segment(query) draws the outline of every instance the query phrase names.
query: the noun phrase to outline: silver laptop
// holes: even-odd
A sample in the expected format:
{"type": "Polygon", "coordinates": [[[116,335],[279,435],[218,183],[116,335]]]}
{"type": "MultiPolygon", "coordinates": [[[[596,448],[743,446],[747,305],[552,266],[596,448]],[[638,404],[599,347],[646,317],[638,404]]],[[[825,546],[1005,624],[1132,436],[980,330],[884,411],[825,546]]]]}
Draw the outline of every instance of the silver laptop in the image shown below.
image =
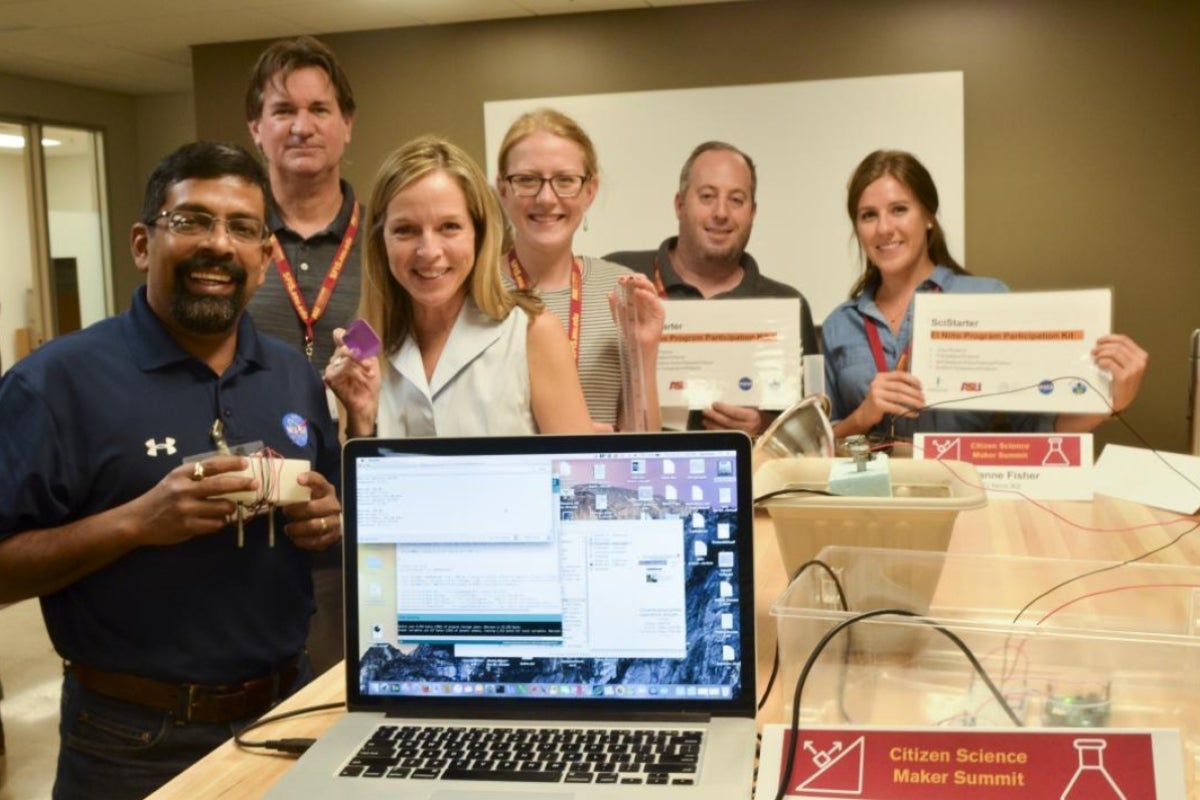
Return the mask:
{"type": "Polygon", "coordinates": [[[274,785],[270,798],[390,797],[405,800],[496,800],[501,797],[556,798],[749,798],[755,749],[755,666],[750,441],[739,433],[660,433],[648,434],[457,439],[354,440],[343,448],[343,474],[348,712],[274,785]]]}

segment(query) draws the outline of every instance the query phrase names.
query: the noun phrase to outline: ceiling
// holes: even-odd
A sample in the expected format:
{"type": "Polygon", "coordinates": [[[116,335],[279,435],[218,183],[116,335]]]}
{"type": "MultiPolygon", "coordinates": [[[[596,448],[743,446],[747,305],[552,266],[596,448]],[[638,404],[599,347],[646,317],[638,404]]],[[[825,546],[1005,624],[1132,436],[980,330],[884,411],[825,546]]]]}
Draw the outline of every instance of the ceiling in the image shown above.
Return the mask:
{"type": "Polygon", "coordinates": [[[209,0],[181,3],[170,0],[0,0],[0,72],[132,94],[191,91],[192,83],[190,45],[314,34],[521,17],[696,4],[723,0],[209,0]]]}

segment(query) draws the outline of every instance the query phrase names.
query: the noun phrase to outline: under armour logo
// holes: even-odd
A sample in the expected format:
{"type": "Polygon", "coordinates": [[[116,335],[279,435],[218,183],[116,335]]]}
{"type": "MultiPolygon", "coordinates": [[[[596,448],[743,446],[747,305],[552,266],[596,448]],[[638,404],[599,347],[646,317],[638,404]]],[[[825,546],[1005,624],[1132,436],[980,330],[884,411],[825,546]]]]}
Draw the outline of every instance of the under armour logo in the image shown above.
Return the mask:
{"type": "Polygon", "coordinates": [[[163,443],[158,443],[153,438],[146,440],[145,445],[147,449],[147,455],[151,457],[157,457],[159,451],[163,451],[168,455],[174,455],[177,451],[175,445],[176,440],[172,437],[166,437],[163,443]]]}

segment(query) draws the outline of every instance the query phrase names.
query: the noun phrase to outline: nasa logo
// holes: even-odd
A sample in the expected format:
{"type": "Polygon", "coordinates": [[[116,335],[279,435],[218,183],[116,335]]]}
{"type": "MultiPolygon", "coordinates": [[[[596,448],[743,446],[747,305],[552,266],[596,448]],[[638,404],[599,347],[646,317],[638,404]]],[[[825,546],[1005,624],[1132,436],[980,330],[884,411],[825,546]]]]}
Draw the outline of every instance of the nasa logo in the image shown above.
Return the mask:
{"type": "Polygon", "coordinates": [[[290,440],[299,447],[305,447],[308,441],[308,423],[306,419],[298,414],[294,413],[288,413],[283,416],[282,423],[283,429],[290,440]]]}
{"type": "Polygon", "coordinates": [[[744,391],[749,391],[753,385],[753,380],[749,377],[742,377],[738,383],[739,388],[744,391]]]}
{"type": "Polygon", "coordinates": [[[1052,381],[1048,380],[1043,380],[1038,385],[1038,391],[1044,395],[1048,395],[1052,393],[1054,389],[1054,385],[1052,381]]]}

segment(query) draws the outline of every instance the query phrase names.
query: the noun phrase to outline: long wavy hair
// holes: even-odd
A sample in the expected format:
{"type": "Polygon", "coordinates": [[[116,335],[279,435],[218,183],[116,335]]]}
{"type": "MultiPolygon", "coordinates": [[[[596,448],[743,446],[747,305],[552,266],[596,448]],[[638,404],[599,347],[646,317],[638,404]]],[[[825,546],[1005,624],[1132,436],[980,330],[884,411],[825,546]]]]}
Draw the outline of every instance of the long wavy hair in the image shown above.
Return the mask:
{"type": "MultiPolygon", "coordinates": [[[[857,233],[857,221],[858,205],[862,195],[869,185],[880,178],[890,176],[904,185],[913,193],[932,223],[932,227],[927,233],[927,252],[935,265],[943,265],[960,274],[969,274],[950,254],[944,233],[936,217],[939,205],[937,188],[929,172],[913,154],[898,150],[878,150],[868,155],[857,167],[849,180],[847,194],[847,211],[853,230],[857,233]]],[[[857,296],[868,286],[877,285],[881,279],[879,268],[866,255],[859,242],[859,246],[864,265],[863,272],[850,291],[851,299],[857,296]]]]}
{"type": "Polygon", "coordinates": [[[475,258],[467,283],[467,293],[484,314],[496,320],[504,320],[516,305],[534,316],[542,310],[542,303],[533,297],[516,296],[505,289],[500,276],[501,241],[503,234],[503,215],[497,199],[478,164],[462,149],[445,139],[434,136],[422,136],[399,147],[386,158],[378,171],[367,208],[363,274],[360,297],[359,314],[381,333],[385,353],[395,353],[413,328],[413,299],[393,276],[388,259],[384,233],[388,205],[395,196],[431,173],[441,171],[455,180],[463,191],[475,234],[475,258]]]}

